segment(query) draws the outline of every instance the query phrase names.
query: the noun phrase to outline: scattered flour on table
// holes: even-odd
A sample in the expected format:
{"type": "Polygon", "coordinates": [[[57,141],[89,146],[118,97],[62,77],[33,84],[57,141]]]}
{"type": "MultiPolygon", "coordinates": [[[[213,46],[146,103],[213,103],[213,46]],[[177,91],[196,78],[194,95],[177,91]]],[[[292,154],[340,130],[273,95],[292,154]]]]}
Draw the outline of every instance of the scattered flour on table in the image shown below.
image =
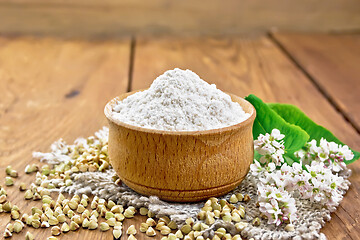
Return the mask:
{"type": "Polygon", "coordinates": [[[237,124],[246,120],[249,116],[238,103],[232,101],[230,96],[216,88],[216,84],[209,84],[203,80],[196,74],[189,70],[183,70],[176,68],[173,70],[169,70],[155,79],[149,89],[133,94],[121,101],[118,101],[113,107],[112,116],[120,121],[128,124],[145,128],[172,131],[192,131],[216,129],[225,127],[237,124]]]}

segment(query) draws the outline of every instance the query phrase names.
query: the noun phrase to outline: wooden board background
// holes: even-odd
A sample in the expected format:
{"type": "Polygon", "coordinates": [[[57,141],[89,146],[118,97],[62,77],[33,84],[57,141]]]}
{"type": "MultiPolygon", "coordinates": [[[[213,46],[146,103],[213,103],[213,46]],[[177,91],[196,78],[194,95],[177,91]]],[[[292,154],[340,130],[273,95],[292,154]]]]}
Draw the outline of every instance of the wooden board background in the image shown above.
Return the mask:
{"type": "Polygon", "coordinates": [[[339,110],[343,112],[346,118],[357,130],[360,134],[360,102],[358,96],[360,89],[360,69],[359,65],[360,47],[360,36],[351,34],[332,35],[316,34],[304,34],[285,33],[281,34],[274,34],[274,37],[294,59],[303,68],[313,77],[312,80],[324,94],[339,110]]]}
{"type": "MultiPolygon", "coordinates": [[[[289,46],[294,44],[305,45],[306,39],[321,38],[324,43],[332,41],[333,35],[307,35],[294,39],[285,33],[274,36],[211,38],[198,37],[184,38],[139,38],[114,41],[96,41],[62,40],[47,38],[16,38],[0,37],[0,129],[0,182],[5,176],[4,169],[9,163],[22,174],[16,181],[16,186],[22,181],[29,183],[32,178],[22,173],[26,164],[32,161],[31,151],[46,151],[54,140],[62,137],[70,142],[79,136],[89,136],[106,123],[102,108],[108,100],[121,93],[149,86],[155,77],[167,70],[175,67],[190,68],[210,83],[216,83],[220,89],[242,96],[253,93],[269,102],[283,102],[295,104],[317,122],[328,128],[343,141],[356,149],[360,149],[360,137],[353,123],[349,122],[345,109],[337,107],[329,97],[335,99],[335,93],[330,89],[332,85],[358,103],[359,99],[357,92],[349,90],[348,86],[358,87],[360,75],[355,71],[351,71],[352,75],[346,85],[335,85],[334,81],[342,80],[340,73],[352,68],[346,61],[332,61],[330,56],[322,55],[322,62],[332,62],[328,69],[310,55],[299,59],[289,46]],[[321,65],[316,74],[306,68],[308,60],[321,65]],[[319,72],[328,70],[335,72],[332,77],[319,72]],[[326,79],[328,88],[323,87],[320,82],[326,79]]],[[[349,166],[353,170],[352,185],[343,202],[322,231],[331,239],[358,239],[359,234],[360,204],[359,196],[360,184],[360,161],[349,166]]],[[[61,235],[59,239],[69,239],[76,238],[111,239],[111,232],[81,230],[78,232],[61,235]]],[[[16,187],[6,187],[9,193],[9,199],[20,207],[23,212],[29,212],[34,203],[25,201],[16,187]]],[[[346,52],[346,57],[356,62],[360,62],[360,57],[350,44],[331,44],[332,51],[337,53],[346,52]],[[346,46],[351,49],[342,50],[346,46]]],[[[355,118],[360,116],[355,105],[348,104],[343,98],[338,98],[339,105],[346,105],[355,118]]],[[[43,239],[50,235],[49,229],[29,230],[36,235],[36,239],[43,239]]],[[[9,220],[9,215],[0,213],[0,235],[9,220]]],[[[319,51],[315,40],[311,40],[305,48],[312,52],[319,51]]],[[[125,228],[131,224],[139,225],[144,219],[139,217],[125,222],[125,228]]],[[[12,239],[24,239],[24,231],[12,239]]],[[[142,234],[137,234],[138,240],[147,238],[142,234]]],[[[348,38],[358,39],[358,35],[349,35],[348,38]]],[[[160,234],[155,238],[160,239],[160,234]]]]}
{"type": "MultiPolygon", "coordinates": [[[[40,202],[24,201],[24,192],[19,192],[18,187],[22,181],[29,185],[36,177],[23,174],[25,166],[32,161],[31,155],[34,150],[48,151],[50,144],[60,138],[70,142],[80,136],[88,136],[107,123],[102,112],[104,103],[120,92],[125,92],[127,87],[130,49],[130,40],[114,42],[110,41],[102,42],[66,41],[53,39],[17,38],[0,38],[0,107],[0,185],[4,187],[5,167],[10,164],[18,171],[20,176],[15,182],[15,186],[6,188],[9,195],[8,199],[19,207],[23,213],[30,213],[33,206],[41,207],[40,202]]],[[[96,236],[95,239],[109,239],[109,235],[99,232],[81,231],[67,235],[68,240],[81,235],[84,239],[96,236]]],[[[27,227],[27,231],[34,233],[35,239],[45,239],[51,234],[49,229],[34,230],[27,227]]],[[[9,214],[2,213],[0,217],[0,236],[1,240],[6,225],[10,219],[9,214]]],[[[26,231],[22,231],[11,239],[24,239],[26,231]]]]}
{"type": "Polygon", "coordinates": [[[134,0],[79,0],[75,1],[67,0],[0,0],[0,33],[16,35],[20,34],[49,35],[64,37],[117,37],[133,35],[141,36],[146,35],[158,36],[167,34],[178,35],[233,35],[247,33],[262,33],[271,29],[305,31],[358,31],[360,27],[360,2],[356,0],[291,0],[210,0],[206,1],[196,0],[156,0],[152,1],[134,0]]]}

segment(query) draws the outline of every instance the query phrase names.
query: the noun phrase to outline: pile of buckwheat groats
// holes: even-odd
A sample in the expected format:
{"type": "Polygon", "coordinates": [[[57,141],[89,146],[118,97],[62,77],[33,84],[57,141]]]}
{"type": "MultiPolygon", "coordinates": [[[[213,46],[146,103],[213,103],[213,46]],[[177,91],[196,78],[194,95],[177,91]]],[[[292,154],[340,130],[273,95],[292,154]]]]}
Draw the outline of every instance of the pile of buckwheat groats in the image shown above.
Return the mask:
{"type": "MultiPolygon", "coordinates": [[[[128,239],[132,240],[136,239],[137,230],[151,237],[162,235],[162,240],[221,240],[259,239],[326,239],[325,235],[318,233],[326,220],[330,220],[330,212],[336,210],[336,206],[328,210],[319,203],[295,197],[295,205],[298,217],[296,225],[283,219],[283,224],[279,226],[266,223],[271,220],[259,208],[258,189],[260,176],[267,173],[259,174],[259,168],[256,164],[252,165],[252,171],[236,189],[221,198],[211,198],[201,203],[184,204],[164,202],[153,196],[149,197],[139,195],[130,189],[121,182],[110,165],[107,151],[108,129],[105,128],[95,133],[93,137],[77,139],[73,145],[69,145],[60,140],[53,144],[49,153],[34,152],[33,156],[47,163],[40,165],[34,164],[26,166],[25,174],[36,174],[35,181],[28,187],[23,183],[19,183],[19,190],[24,192],[25,200],[42,201],[41,208],[32,207],[31,213],[22,213],[18,207],[7,200],[7,195],[4,188],[0,188],[0,211],[10,213],[13,221],[6,226],[4,237],[10,237],[26,228],[51,228],[51,235],[48,239],[55,239],[59,235],[82,228],[92,230],[108,231],[112,228],[114,239],[120,239],[122,235],[122,222],[134,217],[138,213],[149,218],[141,224],[138,230],[133,224],[125,231],[128,239]],[[61,192],[69,192],[72,198],[66,198],[61,192]],[[51,197],[51,192],[60,192],[55,199],[51,197]]],[[[7,175],[5,183],[8,187],[14,185],[14,180],[19,174],[9,166],[5,169],[7,175]]],[[[345,194],[350,182],[346,180],[351,171],[341,171],[345,184],[339,191],[339,199],[345,194]]],[[[28,231],[25,238],[29,240],[34,239],[33,235],[28,231]]]]}
{"type": "MultiPolygon", "coordinates": [[[[180,229],[177,224],[165,215],[155,220],[155,214],[144,207],[137,209],[135,207],[119,205],[112,200],[106,200],[95,195],[90,202],[91,196],[86,194],[74,195],[69,200],[60,192],[55,200],[50,196],[52,192],[64,189],[73,185],[73,174],[81,173],[86,174],[97,172],[105,172],[110,168],[107,150],[107,139],[108,129],[102,129],[93,136],[86,139],[77,139],[74,145],[67,145],[60,141],[53,144],[51,153],[33,153],[35,158],[45,159],[48,163],[41,166],[34,164],[26,166],[25,170],[26,174],[36,173],[36,178],[29,188],[22,182],[19,190],[24,192],[25,200],[42,201],[42,208],[32,207],[30,214],[25,213],[21,215],[20,210],[17,206],[6,200],[7,193],[3,187],[0,192],[1,211],[10,213],[14,222],[7,224],[4,234],[5,238],[11,237],[15,233],[21,232],[26,226],[34,228],[51,228],[51,236],[47,238],[50,240],[55,239],[59,235],[82,228],[90,230],[100,229],[100,231],[107,231],[113,228],[113,235],[115,239],[120,239],[122,232],[122,223],[125,219],[132,218],[138,212],[142,215],[147,215],[148,219],[140,225],[139,231],[150,237],[160,234],[164,236],[163,240],[190,239],[203,240],[202,231],[206,229],[223,213],[224,217],[239,222],[238,227],[243,228],[245,223],[239,223],[245,212],[244,208],[241,204],[238,208],[224,200],[219,201],[215,198],[209,199],[197,216],[207,223],[202,223],[191,218],[187,219],[180,229]],[[208,211],[211,207],[215,211],[208,211]]],[[[14,180],[19,174],[9,166],[5,169],[7,176],[5,182],[8,187],[14,185],[14,180]]],[[[235,239],[241,239],[240,235],[231,236],[224,228],[218,228],[215,240],[223,237],[235,239]]],[[[133,224],[125,231],[129,239],[134,239],[137,232],[133,224]]],[[[111,178],[114,184],[121,185],[120,179],[114,173],[111,178]]],[[[29,230],[24,237],[28,240],[35,239],[29,230]]],[[[250,199],[248,195],[243,196],[239,193],[237,197],[245,200],[250,199]]]]}

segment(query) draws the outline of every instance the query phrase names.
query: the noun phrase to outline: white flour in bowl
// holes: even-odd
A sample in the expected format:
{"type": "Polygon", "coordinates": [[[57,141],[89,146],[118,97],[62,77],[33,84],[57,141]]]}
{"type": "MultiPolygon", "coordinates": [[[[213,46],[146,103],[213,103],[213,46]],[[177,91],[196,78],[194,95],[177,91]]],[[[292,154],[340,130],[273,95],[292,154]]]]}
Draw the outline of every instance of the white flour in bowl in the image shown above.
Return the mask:
{"type": "Polygon", "coordinates": [[[215,84],[209,84],[203,80],[196,74],[189,70],[183,70],[176,68],[173,70],[169,70],[155,79],[149,89],[131,95],[121,101],[118,101],[113,107],[112,116],[120,121],[128,124],[145,128],[172,131],[192,131],[216,129],[226,127],[240,123],[247,119],[251,115],[244,111],[238,103],[232,101],[230,96],[216,88],[215,84]]]}

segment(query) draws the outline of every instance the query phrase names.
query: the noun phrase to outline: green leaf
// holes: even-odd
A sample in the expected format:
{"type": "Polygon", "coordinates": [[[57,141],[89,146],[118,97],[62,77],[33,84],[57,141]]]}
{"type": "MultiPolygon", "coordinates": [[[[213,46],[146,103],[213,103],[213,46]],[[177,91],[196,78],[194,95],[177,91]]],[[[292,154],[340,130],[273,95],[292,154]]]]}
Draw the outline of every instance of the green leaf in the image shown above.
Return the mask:
{"type": "MultiPolygon", "coordinates": [[[[332,141],[338,144],[345,145],[328,130],[325,128],[317,124],[313,121],[304,113],[297,107],[293,105],[287,104],[272,103],[267,105],[273,110],[287,122],[296,125],[300,127],[307,132],[310,137],[310,140],[315,139],[318,143],[322,137],[328,141],[332,141]]],[[[354,154],[354,158],[349,161],[345,161],[346,164],[352,163],[360,157],[360,152],[352,150],[354,154]]]]}
{"type": "Polygon", "coordinates": [[[257,139],[260,134],[270,133],[274,128],[279,129],[281,133],[285,135],[284,141],[286,161],[290,164],[292,164],[288,158],[297,161],[296,157],[294,156],[294,152],[302,148],[309,139],[309,135],[300,127],[287,122],[281,117],[259,98],[252,94],[244,98],[248,101],[255,107],[256,111],[256,118],[254,122],[253,129],[253,138],[257,139]]]}

